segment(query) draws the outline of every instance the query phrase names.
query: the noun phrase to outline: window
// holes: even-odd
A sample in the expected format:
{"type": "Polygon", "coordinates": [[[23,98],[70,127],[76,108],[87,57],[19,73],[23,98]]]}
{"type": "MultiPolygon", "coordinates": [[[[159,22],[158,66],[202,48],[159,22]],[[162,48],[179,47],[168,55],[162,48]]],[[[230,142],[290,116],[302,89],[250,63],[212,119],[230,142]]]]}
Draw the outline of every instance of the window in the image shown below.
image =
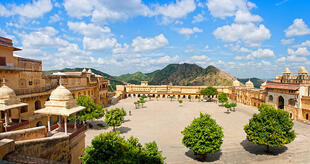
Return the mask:
{"type": "Polygon", "coordinates": [[[29,85],[31,86],[32,85],[32,81],[29,81],[29,85]]]}
{"type": "Polygon", "coordinates": [[[6,66],[6,58],[4,57],[0,57],[0,66],[6,66]]]}
{"type": "Polygon", "coordinates": [[[21,113],[25,113],[28,112],[28,108],[26,106],[22,106],[24,107],[21,107],[21,113]]]}
{"type": "Polygon", "coordinates": [[[41,109],[41,103],[38,99],[36,102],[35,100],[35,110],[41,109]]]}
{"type": "Polygon", "coordinates": [[[27,87],[26,86],[26,80],[24,79],[20,79],[20,80],[19,84],[21,88],[27,87]]]}

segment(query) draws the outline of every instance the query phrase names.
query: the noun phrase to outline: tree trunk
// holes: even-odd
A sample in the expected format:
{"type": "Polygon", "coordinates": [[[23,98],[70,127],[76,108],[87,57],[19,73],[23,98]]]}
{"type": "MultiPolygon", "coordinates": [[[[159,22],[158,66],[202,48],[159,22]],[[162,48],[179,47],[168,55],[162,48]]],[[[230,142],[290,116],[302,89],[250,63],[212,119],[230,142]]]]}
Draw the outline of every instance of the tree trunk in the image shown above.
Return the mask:
{"type": "Polygon", "coordinates": [[[115,133],[115,126],[113,126],[113,130],[115,133]]]}
{"type": "Polygon", "coordinates": [[[205,154],[199,154],[199,156],[198,160],[200,161],[204,161],[207,157],[207,153],[205,154]]]}
{"type": "Polygon", "coordinates": [[[270,146],[268,145],[265,147],[267,148],[266,151],[268,153],[270,153],[270,146]]]}

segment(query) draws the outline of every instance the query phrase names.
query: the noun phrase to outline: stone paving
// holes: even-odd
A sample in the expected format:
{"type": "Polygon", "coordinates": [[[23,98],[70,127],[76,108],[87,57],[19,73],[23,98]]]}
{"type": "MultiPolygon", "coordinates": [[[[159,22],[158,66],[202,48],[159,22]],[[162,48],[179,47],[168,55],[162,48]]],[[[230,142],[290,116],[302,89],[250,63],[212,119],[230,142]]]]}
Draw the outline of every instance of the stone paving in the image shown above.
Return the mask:
{"type": "MultiPolygon", "coordinates": [[[[196,163],[202,163],[194,159],[193,153],[186,148],[182,143],[182,134],[180,133],[195,117],[199,117],[199,113],[201,112],[210,114],[223,128],[224,134],[224,141],[220,152],[208,155],[206,162],[215,163],[242,163],[279,163],[283,164],[288,163],[310,163],[310,125],[304,124],[296,121],[294,128],[297,135],[296,140],[282,148],[273,148],[273,154],[265,154],[265,147],[255,145],[245,140],[246,136],[243,130],[243,126],[248,123],[253,114],[258,112],[256,108],[238,104],[237,110],[234,112],[227,113],[225,108],[211,102],[191,102],[185,101],[181,107],[176,100],[172,101],[166,99],[146,101],[144,108],[136,109],[133,103],[137,99],[131,98],[127,98],[108,108],[123,107],[127,111],[131,110],[132,116],[126,116],[125,123],[117,129],[121,131],[121,135],[127,138],[131,136],[138,137],[141,143],[156,141],[166,158],[167,164],[196,163]]],[[[90,144],[93,137],[107,131],[111,130],[111,128],[102,128],[95,126],[94,129],[87,130],[86,135],[86,145],[90,144]]],[[[93,124],[104,123],[103,119],[94,121],[93,124]]]]}

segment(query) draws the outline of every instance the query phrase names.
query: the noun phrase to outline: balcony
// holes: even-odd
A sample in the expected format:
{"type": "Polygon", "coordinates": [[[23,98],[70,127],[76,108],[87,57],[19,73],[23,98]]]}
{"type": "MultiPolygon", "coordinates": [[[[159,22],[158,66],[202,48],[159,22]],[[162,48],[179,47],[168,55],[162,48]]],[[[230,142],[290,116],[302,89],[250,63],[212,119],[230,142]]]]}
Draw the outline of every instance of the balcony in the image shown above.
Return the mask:
{"type": "Polygon", "coordinates": [[[31,88],[19,89],[17,89],[15,91],[16,95],[24,95],[38,93],[46,92],[56,88],[59,85],[56,83],[46,86],[42,87],[31,88]]]}

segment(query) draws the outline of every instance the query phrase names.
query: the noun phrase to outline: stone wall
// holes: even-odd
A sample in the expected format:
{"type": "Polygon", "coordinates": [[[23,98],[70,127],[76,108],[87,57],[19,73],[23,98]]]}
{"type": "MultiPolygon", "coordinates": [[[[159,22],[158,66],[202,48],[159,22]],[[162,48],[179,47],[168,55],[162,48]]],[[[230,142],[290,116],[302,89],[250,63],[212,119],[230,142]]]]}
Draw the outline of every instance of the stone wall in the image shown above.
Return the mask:
{"type": "Polygon", "coordinates": [[[41,158],[69,163],[71,158],[70,151],[70,149],[69,136],[61,135],[63,136],[58,136],[42,138],[29,140],[20,141],[16,141],[15,144],[15,153],[17,153],[29,156],[41,158]]]}
{"type": "Polygon", "coordinates": [[[25,129],[13,131],[8,132],[0,133],[0,139],[6,138],[9,139],[13,139],[15,141],[27,140],[31,139],[38,138],[46,137],[47,135],[46,128],[43,126],[39,127],[25,129]]]}

